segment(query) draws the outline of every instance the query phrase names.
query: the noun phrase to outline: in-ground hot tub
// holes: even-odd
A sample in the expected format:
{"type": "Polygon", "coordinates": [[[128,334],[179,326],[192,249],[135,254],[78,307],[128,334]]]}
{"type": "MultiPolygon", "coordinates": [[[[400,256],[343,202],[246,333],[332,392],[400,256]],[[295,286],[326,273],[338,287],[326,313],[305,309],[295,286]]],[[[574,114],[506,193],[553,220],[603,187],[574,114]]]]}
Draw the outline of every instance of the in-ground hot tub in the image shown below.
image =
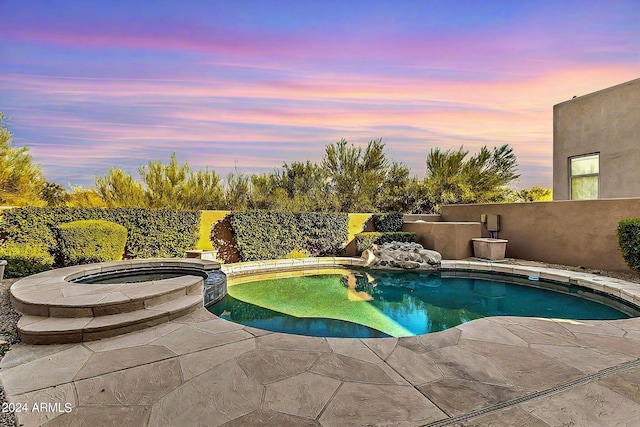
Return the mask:
{"type": "Polygon", "coordinates": [[[221,299],[226,293],[226,276],[220,269],[220,264],[214,261],[195,259],[148,259],[81,265],[48,271],[24,278],[13,284],[10,290],[12,303],[16,310],[24,314],[18,323],[18,329],[23,342],[35,344],[66,343],[88,341],[123,334],[169,321],[221,299]]]}
{"type": "Polygon", "coordinates": [[[128,268],[121,270],[93,273],[69,280],[71,283],[92,284],[123,284],[147,282],[174,278],[189,275],[199,276],[206,278],[207,274],[204,270],[187,267],[158,266],[152,267],[128,268]]]}
{"type": "Polygon", "coordinates": [[[110,271],[102,271],[84,275],[68,280],[73,283],[102,285],[107,284],[129,284],[149,282],[156,282],[162,280],[178,278],[189,275],[204,278],[204,305],[207,306],[216,302],[226,295],[226,275],[219,269],[207,270],[190,266],[173,266],[157,265],[159,266],[141,267],[134,267],[110,271]]]}

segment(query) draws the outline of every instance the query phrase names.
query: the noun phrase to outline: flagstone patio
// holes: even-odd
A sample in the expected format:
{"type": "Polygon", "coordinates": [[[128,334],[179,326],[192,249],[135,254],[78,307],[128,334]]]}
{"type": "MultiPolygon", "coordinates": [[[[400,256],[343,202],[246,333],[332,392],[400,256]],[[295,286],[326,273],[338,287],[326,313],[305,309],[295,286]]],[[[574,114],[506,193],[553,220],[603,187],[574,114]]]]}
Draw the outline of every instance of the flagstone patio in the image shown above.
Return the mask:
{"type": "Polygon", "coordinates": [[[39,345],[16,344],[0,363],[0,377],[9,401],[16,405],[18,421],[25,426],[124,425],[147,426],[208,426],[283,425],[292,426],[435,425],[470,426],[493,425],[551,426],[558,425],[603,426],[634,425],[640,417],[640,318],[611,321],[559,321],[532,318],[498,317],[479,319],[442,332],[414,337],[365,339],[319,338],[276,333],[245,327],[216,317],[201,307],[195,312],[143,330],[107,339],[73,344],[39,345]]]}

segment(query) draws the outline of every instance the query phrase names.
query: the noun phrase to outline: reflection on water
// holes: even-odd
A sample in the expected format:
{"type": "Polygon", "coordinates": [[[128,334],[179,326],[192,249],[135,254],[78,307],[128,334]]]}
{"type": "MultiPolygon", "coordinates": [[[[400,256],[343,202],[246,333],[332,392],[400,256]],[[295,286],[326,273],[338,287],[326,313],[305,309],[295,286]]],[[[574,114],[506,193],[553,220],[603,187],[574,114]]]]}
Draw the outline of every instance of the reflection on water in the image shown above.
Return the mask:
{"type": "Polygon", "coordinates": [[[376,285],[374,289],[375,298],[371,303],[381,311],[409,330],[415,335],[444,330],[483,316],[468,308],[469,304],[462,304],[446,300],[453,297],[454,301],[457,297],[449,294],[447,289],[442,289],[442,282],[440,276],[435,273],[422,273],[400,274],[404,272],[389,272],[383,271],[373,273],[376,285]],[[444,291],[445,295],[441,295],[444,291]]]}
{"type": "Polygon", "coordinates": [[[370,301],[374,299],[373,294],[377,285],[374,278],[367,274],[366,276],[349,273],[341,278],[342,283],[346,285],[348,291],[347,296],[350,301],[370,301]],[[365,280],[357,280],[363,278],[365,280]]]}
{"type": "MultiPolygon", "coordinates": [[[[247,325],[269,330],[315,336],[370,337],[387,335],[372,328],[343,320],[329,319],[328,317],[353,319],[353,312],[342,315],[339,310],[355,310],[358,304],[367,304],[383,317],[398,325],[410,334],[422,334],[444,330],[475,319],[489,316],[504,315],[574,319],[615,319],[631,317],[611,307],[579,297],[571,289],[565,293],[491,280],[457,277],[442,277],[440,273],[367,270],[355,270],[345,276],[314,276],[312,288],[300,277],[271,280],[251,283],[256,290],[242,294],[245,301],[251,302],[251,294],[255,293],[258,303],[264,307],[237,300],[228,295],[220,302],[210,307],[210,311],[224,318],[247,325]],[[326,301],[322,289],[335,289],[338,283],[345,292],[341,294],[329,292],[325,295],[341,300],[326,301]],[[318,305],[328,305],[323,315],[327,318],[305,317],[304,312],[318,313],[318,305]]],[[[367,325],[383,330],[389,330],[382,326],[372,325],[369,318],[367,325]]]]}
{"type": "Polygon", "coordinates": [[[209,308],[211,312],[227,320],[249,326],[272,331],[311,336],[332,337],[375,338],[388,337],[390,336],[377,330],[359,324],[336,319],[322,318],[312,318],[296,317],[243,302],[235,299],[227,294],[223,299],[209,308]]]}

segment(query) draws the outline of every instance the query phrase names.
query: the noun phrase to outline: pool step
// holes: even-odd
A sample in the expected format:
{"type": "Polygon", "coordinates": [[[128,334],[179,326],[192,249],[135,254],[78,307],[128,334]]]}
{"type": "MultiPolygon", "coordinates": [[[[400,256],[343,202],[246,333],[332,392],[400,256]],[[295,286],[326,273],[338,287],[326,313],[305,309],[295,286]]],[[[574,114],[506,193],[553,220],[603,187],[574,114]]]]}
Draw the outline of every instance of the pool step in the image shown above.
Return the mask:
{"type": "Polygon", "coordinates": [[[80,265],[51,270],[26,277],[14,283],[9,290],[12,306],[24,316],[18,321],[18,330],[22,341],[29,344],[69,343],[95,340],[127,333],[164,323],[203,307],[205,276],[208,281],[208,287],[212,287],[213,272],[221,268],[218,262],[198,259],[159,258],[155,259],[132,260],[80,265]],[[126,274],[122,278],[126,281],[126,275],[133,272],[172,271],[177,269],[188,274],[165,279],[151,280],[146,282],[103,284],[79,283],[74,280],[106,273],[126,274]]]}
{"type": "Polygon", "coordinates": [[[105,315],[97,317],[52,317],[25,315],[19,320],[18,325],[21,341],[27,344],[73,343],[101,339],[115,336],[139,330],[167,322],[196,310],[202,306],[203,302],[201,293],[180,296],[175,299],[146,307],[140,310],[105,315]]]}

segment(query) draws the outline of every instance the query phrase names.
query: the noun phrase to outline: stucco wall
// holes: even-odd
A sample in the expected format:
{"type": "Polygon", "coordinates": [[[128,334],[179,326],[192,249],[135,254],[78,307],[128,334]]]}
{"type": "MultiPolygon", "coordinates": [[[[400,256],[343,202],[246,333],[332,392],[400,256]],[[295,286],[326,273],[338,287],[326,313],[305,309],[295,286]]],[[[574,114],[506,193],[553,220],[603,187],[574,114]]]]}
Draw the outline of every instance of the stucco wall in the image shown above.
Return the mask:
{"type": "Polygon", "coordinates": [[[554,200],[570,200],[568,161],[569,157],[600,152],[600,198],[640,197],[640,78],[632,81],[563,102],[553,107],[553,194],[554,200]]]}
{"type": "MultiPolygon", "coordinates": [[[[619,251],[616,231],[618,222],[622,219],[640,217],[640,198],[623,199],[595,200],[473,205],[451,205],[442,207],[442,221],[479,221],[482,214],[494,213],[501,215],[499,238],[508,239],[506,255],[508,257],[608,270],[629,271],[619,251]]],[[[489,235],[484,225],[481,230],[484,237],[489,235]]]]}
{"type": "Polygon", "coordinates": [[[416,242],[420,244],[425,248],[434,250],[440,253],[444,259],[464,259],[473,256],[472,238],[481,237],[481,224],[477,222],[404,222],[402,231],[416,233],[416,242]]]}
{"type": "Polygon", "coordinates": [[[414,222],[420,220],[426,222],[439,222],[442,220],[440,215],[438,214],[404,214],[403,217],[403,221],[406,222],[414,222]]]}

